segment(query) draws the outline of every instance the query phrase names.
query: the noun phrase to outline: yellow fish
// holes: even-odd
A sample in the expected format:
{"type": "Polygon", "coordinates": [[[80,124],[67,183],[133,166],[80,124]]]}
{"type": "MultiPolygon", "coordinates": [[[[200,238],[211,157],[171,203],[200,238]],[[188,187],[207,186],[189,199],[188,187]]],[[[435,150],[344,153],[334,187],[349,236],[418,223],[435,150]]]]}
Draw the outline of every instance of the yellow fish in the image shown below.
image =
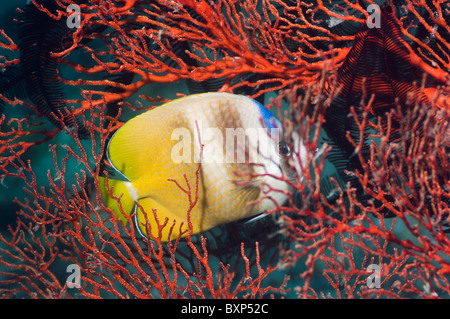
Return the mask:
{"type": "Polygon", "coordinates": [[[291,189],[286,180],[293,179],[293,172],[287,163],[291,150],[281,139],[282,134],[280,122],[262,105],[248,97],[225,93],[205,93],[180,98],[144,113],[128,121],[111,138],[107,151],[108,162],[123,176],[123,180],[109,179],[109,186],[115,196],[121,197],[121,210],[117,201],[107,194],[105,179],[102,193],[106,204],[126,223],[125,214],[136,212],[136,222],[142,235],[148,236],[147,226],[154,238],[161,236],[162,242],[187,235],[189,210],[193,234],[201,233],[218,225],[254,216],[284,204],[291,189]],[[165,223],[166,217],[169,221],[159,234],[158,226],[165,223]]]}

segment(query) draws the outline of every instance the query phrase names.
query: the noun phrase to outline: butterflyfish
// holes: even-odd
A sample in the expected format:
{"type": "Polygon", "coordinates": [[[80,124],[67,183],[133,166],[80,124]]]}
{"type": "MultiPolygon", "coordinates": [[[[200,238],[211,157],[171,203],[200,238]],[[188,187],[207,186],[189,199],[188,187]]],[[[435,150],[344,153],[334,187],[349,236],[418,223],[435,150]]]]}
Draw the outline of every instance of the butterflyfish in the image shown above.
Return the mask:
{"type": "Polygon", "coordinates": [[[188,211],[192,234],[202,233],[218,225],[255,216],[283,205],[287,200],[291,190],[290,181],[296,173],[288,163],[292,152],[287,143],[283,142],[282,124],[264,106],[249,97],[226,93],[203,93],[177,99],[134,117],[117,130],[111,138],[106,153],[107,160],[122,178],[109,177],[107,185],[115,197],[120,197],[120,208],[117,200],[110,197],[104,180],[103,196],[107,206],[126,223],[126,215],[135,212],[135,221],[142,236],[156,238],[160,236],[162,241],[172,240],[181,236],[186,236],[189,225],[188,211]],[[167,225],[159,232],[158,225],[163,225],[167,217],[167,225]]]}

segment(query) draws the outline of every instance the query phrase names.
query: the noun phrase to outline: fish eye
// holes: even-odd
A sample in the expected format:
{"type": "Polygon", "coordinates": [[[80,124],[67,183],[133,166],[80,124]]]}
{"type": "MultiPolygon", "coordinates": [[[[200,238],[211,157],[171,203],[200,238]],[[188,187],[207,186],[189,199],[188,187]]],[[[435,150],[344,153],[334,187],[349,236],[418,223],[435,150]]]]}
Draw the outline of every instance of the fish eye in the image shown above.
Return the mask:
{"type": "Polygon", "coordinates": [[[278,146],[279,152],[281,154],[287,157],[291,156],[291,150],[288,144],[284,142],[280,142],[278,146]]]}

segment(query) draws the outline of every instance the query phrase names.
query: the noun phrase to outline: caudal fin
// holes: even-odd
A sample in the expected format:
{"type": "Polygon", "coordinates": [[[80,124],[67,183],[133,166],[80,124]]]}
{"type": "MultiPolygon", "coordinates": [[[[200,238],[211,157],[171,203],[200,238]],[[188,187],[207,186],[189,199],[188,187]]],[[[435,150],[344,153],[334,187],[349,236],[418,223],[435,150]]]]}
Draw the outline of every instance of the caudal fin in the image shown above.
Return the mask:
{"type": "Polygon", "coordinates": [[[125,224],[127,223],[127,219],[126,215],[130,215],[134,209],[135,203],[133,197],[130,193],[131,183],[123,181],[108,179],[108,184],[106,181],[106,177],[99,177],[99,184],[102,197],[106,206],[110,208],[119,219],[125,224]],[[121,199],[116,199],[111,196],[111,190],[113,196],[121,199]]]}

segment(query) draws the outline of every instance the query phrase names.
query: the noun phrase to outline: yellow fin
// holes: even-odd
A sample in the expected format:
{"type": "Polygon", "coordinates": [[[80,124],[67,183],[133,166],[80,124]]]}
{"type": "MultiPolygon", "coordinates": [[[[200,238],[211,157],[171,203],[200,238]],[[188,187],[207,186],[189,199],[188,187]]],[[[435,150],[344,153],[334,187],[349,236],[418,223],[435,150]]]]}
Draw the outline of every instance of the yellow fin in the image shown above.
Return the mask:
{"type": "Polygon", "coordinates": [[[135,205],[134,200],[129,191],[130,186],[127,187],[127,183],[129,184],[131,183],[110,179],[108,179],[109,189],[113,189],[113,195],[119,197],[121,196],[120,202],[122,206],[122,211],[119,207],[118,201],[110,196],[106,183],[106,178],[99,176],[99,185],[101,194],[106,206],[112,209],[117,218],[119,218],[125,224],[128,222],[124,214],[131,214],[135,205]]]}
{"type": "MultiPolygon", "coordinates": [[[[146,226],[146,219],[144,213],[147,215],[147,218],[149,229],[155,238],[159,238],[158,229],[158,223],[161,227],[165,222],[166,217],[168,221],[162,231],[161,241],[165,241],[172,240],[178,238],[180,234],[180,226],[182,222],[181,232],[183,232],[183,237],[186,236],[188,229],[187,213],[183,216],[176,214],[159,202],[152,198],[148,197],[139,200],[139,205],[143,207],[144,212],[137,206],[137,222],[140,230],[143,235],[147,236],[146,226]],[[156,214],[159,222],[157,223],[153,213],[153,209],[156,209],[156,214]],[[175,219],[176,221],[175,226],[172,228],[175,219]]],[[[193,227],[193,234],[201,232],[201,227],[195,220],[191,220],[193,227]]]]}
{"type": "Polygon", "coordinates": [[[242,186],[238,186],[233,192],[234,197],[240,199],[236,207],[241,207],[244,216],[251,216],[257,213],[257,206],[253,202],[259,198],[261,193],[261,189],[259,183],[252,181],[242,186]]]}

